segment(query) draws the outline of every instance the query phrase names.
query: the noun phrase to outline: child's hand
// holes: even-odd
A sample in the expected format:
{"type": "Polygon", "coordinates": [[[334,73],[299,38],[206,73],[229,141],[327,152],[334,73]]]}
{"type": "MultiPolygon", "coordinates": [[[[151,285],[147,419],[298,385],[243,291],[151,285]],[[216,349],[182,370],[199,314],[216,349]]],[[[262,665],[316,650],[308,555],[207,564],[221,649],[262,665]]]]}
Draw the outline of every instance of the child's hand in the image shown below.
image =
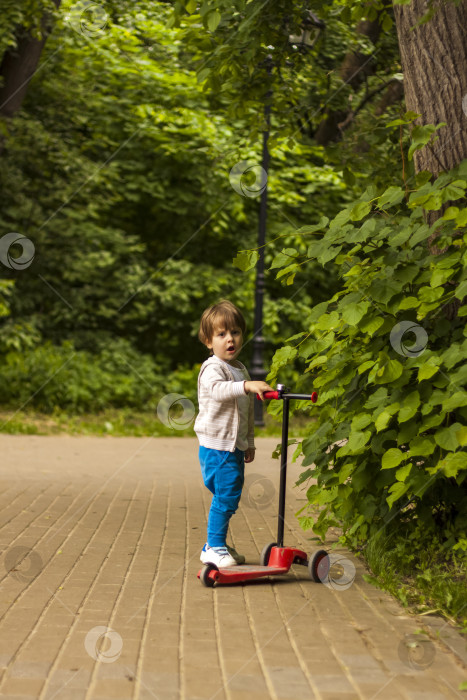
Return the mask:
{"type": "Polygon", "coordinates": [[[263,381],[245,381],[245,391],[248,393],[254,393],[259,394],[261,400],[265,400],[264,399],[263,395],[265,391],[275,391],[270,385],[263,381]]]}
{"type": "Polygon", "coordinates": [[[247,450],[245,452],[245,463],[249,463],[253,461],[255,457],[255,448],[247,448],[247,450]]]}

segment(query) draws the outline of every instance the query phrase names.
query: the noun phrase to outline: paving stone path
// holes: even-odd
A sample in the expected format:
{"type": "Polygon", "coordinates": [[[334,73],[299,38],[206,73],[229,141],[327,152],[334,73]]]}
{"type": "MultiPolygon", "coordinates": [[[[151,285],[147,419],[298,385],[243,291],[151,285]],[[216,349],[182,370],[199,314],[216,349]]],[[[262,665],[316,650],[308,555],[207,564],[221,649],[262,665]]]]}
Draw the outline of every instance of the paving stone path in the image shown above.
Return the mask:
{"type": "MultiPolygon", "coordinates": [[[[207,589],[196,578],[211,494],[203,487],[197,457],[197,441],[190,438],[121,438],[16,436],[0,435],[0,697],[15,700],[152,700],[395,700],[437,700],[467,697],[458,687],[467,677],[465,640],[443,619],[411,616],[397,602],[364,581],[362,563],[343,549],[334,552],[342,560],[327,585],[312,583],[305,567],[297,567],[286,577],[207,589]]],[[[257,440],[257,459],[246,468],[248,475],[242,503],[231,524],[233,545],[255,564],[264,545],[276,538],[278,463],[270,455],[279,440],[267,438],[257,440]]],[[[304,502],[304,492],[292,488],[301,468],[290,465],[285,542],[312,552],[317,547],[299,527],[294,514],[304,502]]]]}

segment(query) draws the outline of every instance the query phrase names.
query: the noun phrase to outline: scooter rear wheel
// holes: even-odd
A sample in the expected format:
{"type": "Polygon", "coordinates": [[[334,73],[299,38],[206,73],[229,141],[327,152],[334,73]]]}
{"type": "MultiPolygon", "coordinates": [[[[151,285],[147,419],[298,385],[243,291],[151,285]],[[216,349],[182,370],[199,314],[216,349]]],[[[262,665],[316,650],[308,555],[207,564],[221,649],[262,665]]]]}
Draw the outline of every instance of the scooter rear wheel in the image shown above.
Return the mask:
{"type": "Polygon", "coordinates": [[[270,556],[272,548],[278,545],[274,542],[271,543],[266,545],[263,549],[261,553],[260,560],[260,565],[263,566],[268,566],[270,556]]]}
{"type": "Polygon", "coordinates": [[[213,587],[215,582],[210,576],[209,578],[209,573],[214,570],[218,571],[218,567],[212,563],[207,563],[201,571],[200,575],[200,579],[203,585],[207,587],[213,587]]]}
{"type": "Polygon", "coordinates": [[[331,563],[329,556],[326,550],[317,550],[309,561],[308,567],[310,578],[317,583],[324,583],[328,577],[331,563]]]}

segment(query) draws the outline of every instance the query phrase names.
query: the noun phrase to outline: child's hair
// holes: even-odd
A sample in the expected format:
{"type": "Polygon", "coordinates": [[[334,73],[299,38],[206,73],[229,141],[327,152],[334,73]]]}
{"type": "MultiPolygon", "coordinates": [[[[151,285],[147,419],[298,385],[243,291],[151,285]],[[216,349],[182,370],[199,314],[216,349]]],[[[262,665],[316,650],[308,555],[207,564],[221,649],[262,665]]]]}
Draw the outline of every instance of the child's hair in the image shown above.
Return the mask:
{"type": "Polygon", "coordinates": [[[243,334],[245,334],[246,328],[245,320],[240,310],[231,302],[227,300],[221,300],[220,302],[209,307],[203,312],[200,322],[200,327],[198,335],[201,342],[205,345],[211,342],[216,328],[221,326],[227,329],[232,329],[236,327],[240,328],[243,334]]]}

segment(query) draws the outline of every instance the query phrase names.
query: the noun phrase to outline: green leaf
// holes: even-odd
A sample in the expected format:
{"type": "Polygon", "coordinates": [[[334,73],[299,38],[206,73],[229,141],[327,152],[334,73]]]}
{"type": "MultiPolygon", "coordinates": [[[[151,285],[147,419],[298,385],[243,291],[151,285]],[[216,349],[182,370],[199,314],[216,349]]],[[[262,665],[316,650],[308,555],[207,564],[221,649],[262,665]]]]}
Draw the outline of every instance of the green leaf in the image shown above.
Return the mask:
{"type": "Polygon", "coordinates": [[[467,295],[467,280],[465,280],[459,284],[456,289],[454,293],[455,297],[461,300],[467,295]]]}
{"type": "MultiPolygon", "coordinates": [[[[462,426],[459,430],[455,432],[456,438],[461,446],[466,446],[467,444],[467,426],[462,426]]],[[[467,456],[466,454],[466,458],[467,460],[467,456]]]]}
{"type": "Polygon", "coordinates": [[[455,219],[456,217],[459,213],[459,208],[457,207],[448,207],[444,213],[442,219],[447,220],[455,219]]]}
{"type": "Polygon", "coordinates": [[[372,381],[377,384],[381,384],[390,383],[396,380],[401,376],[403,369],[401,363],[397,360],[389,360],[375,371],[375,367],[369,374],[368,381],[372,381]]]}
{"type": "Polygon", "coordinates": [[[360,331],[364,333],[369,335],[373,335],[384,323],[384,318],[381,316],[373,316],[362,322],[359,326],[360,331]]]}
{"type": "Polygon", "coordinates": [[[328,359],[326,355],[321,355],[311,359],[313,360],[309,363],[309,367],[312,368],[326,363],[328,359]]]}
{"type": "Polygon", "coordinates": [[[453,269],[443,269],[435,268],[432,275],[430,282],[431,287],[435,288],[443,284],[454,274],[455,270],[453,269]]]}
{"type": "Polygon", "coordinates": [[[393,21],[390,15],[386,13],[385,12],[384,17],[384,18],[381,25],[384,32],[388,32],[392,29],[393,25],[393,21]]]}
{"type": "Polygon", "coordinates": [[[311,313],[307,319],[309,323],[313,323],[317,321],[323,314],[327,309],[329,305],[329,301],[325,301],[313,306],[311,313]]]}
{"type": "Polygon", "coordinates": [[[362,449],[368,442],[371,436],[371,431],[366,431],[362,432],[360,431],[356,431],[350,433],[348,444],[347,446],[350,452],[356,452],[362,449]]]}
{"type": "Polygon", "coordinates": [[[372,419],[371,415],[363,413],[364,414],[359,414],[355,416],[352,420],[351,425],[351,432],[359,431],[366,427],[371,423],[372,419]]]}
{"type": "Polygon", "coordinates": [[[256,250],[250,251],[244,251],[237,254],[236,258],[233,259],[233,265],[243,271],[247,271],[253,268],[256,264],[259,258],[259,254],[256,250]]]}
{"type": "Polygon", "coordinates": [[[340,252],[343,246],[328,246],[322,253],[318,255],[318,262],[323,265],[324,265],[331,260],[335,259],[340,252]]]}
{"type": "Polygon", "coordinates": [[[391,448],[383,454],[382,461],[381,469],[389,469],[397,466],[405,459],[407,455],[397,448],[391,448]]]}
{"type": "MultiPolygon", "coordinates": [[[[442,127],[447,125],[444,121],[436,125],[429,124],[429,125],[414,125],[411,135],[412,141],[408,154],[408,159],[411,160],[413,156],[414,151],[423,148],[428,142],[432,141],[432,137],[435,132],[442,127]]],[[[437,139],[433,139],[434,142],[437,139]]]]}
{"type": "Polygon", "coordinates": [[[466,208],[462,210],[461,210],[459,214],[456,217],[455,222],[458,227],[463,227],[467,225],[467,208],[466,208]]]}
{"type": "Polygon", "coordinates": [[[405,297],[400,303],[398,309],[401,310],[405,310],[413,308],[417,308],[420,304],[420,302],[418,298],[413,296],[407,296],[409,297],[405,297]]]}
{"type": "Polygon", "coordinates": [[[302,227],[298,229],[297,233],[302,234],[310,234],[319,231],[323,231],[329,223],[329,219],[325,216],[322,216],[318,224],[312,225],[307,225],[302,227]]]}
{"type": "Polygon", "coordinates": [[[400,482],[405,482],[408,476],[411,471],[413,465],[410,463],[406,465],[405,465],[396,471],[395,476],[396,480],[400,482]]]}
{"type": "Polygon", "coordinates": [[[453,451],[457,450],[460,444],[457,434],[462,429],[462,425],[458,423],[455,423],[450,426],[445,428],[440,429],[435,433],[434,438],[437,444],[444,449],[448,451],[453,451]]]}
{"type": "Polygon", "coordinates": [[[397,482],[390,487],[390,492],[391,492],[390,496],[386,500],[387,503],[390,509],[395,502],[408,490],[409,486],[403,482],[397,482]]]}
{"type": "Polygon", "coordinates": [[[334,219],[329,222],[329,228],[332,229],[337,227],[341,227],[350,220],[350,211],[346,209],[338,213],[334,219]]]}
{"type": "Polygon", "coordinates": [[[296,258],[297,254],[297,250],[292,248],[283,249],[280,253],[276,255],[269,269],[273,269],[287,265],[289,265],[296,258]]]}
{"type": "Polygon", "coordinates": [[[206,80],[209,76],[211,73],[211,69],[207,67],[205,67],[197,73],[197,82],[200,84],[206,80]]]}
{"type": "Polygon", "coordinates": [[[442,403],[442,408],[443,412],[448,412],[452,411],[457,408],[467,405],[467,392],[463,391],[457,391],[442,403]]]}
{"type": "Polygon", "coordinates": [[[417,456],[428,456],[434,452],[436,446],[434,442],[431,438],[427,437],[418,436],[413,439],[410,443],[410,457],[417,456]]]}
{"type": "Polygon", "coordinates": [[[213,32],[216,30],[222,18],[220,13],[216,10],[212,11],[214,12],[210,12],[207,16],[207,26],[210,31],[213,32]]]}
{"type": "Polygon", "coordinates": [[[467,187],[467,182],[463,180],[457,180],[453,182],[448,184],[443,190],[443,202],[454,201],[463,198],[465,195],[465,191],[467,187]]]}
{"type": "Polygon", "coordinates": [[[370,285],[369,292],[373,300],[380,303],[387,304],[392,297],[402,291],[403,287],[403,283],[387,279],[374,279],[370,285]]]}
{"type": "Polygon", "coordinates": [[[405,397],[403,405],[399,412],[398,419],[400,424],[412,418],[415,415],[420,404],[420,397],[419,392],[415,390],[405,397]]]}
{"type": "Polygon", "coordinates": [[[375,421],[375,425],[377,432],[385,429],[389,423],[393,415],[387,410],[383,410],[377,417],[375,421]]]}
{"type": "Polygon", "coordinates": [[[350,325],[354,326],[358,324],[359,322],[367,312],[370,306],[370,302],[359,302],[357,303],[352,303],[345,306],[342,312],[342,317],[345,322],[350,325]]]}
{"type": "Polygon", "coordinates": [[[420,382],[433,376],[438,372],[438,367],[430,363],[426,363],[419,368],[418,373],[418,381],[420,382]]]}
{"type": "Polygon", "coordinates": [[[329,314],[324,314],[320,317],[316,323],[316,328],[323,330],[332,330],[338,327],[341,323],[339,315],[335,310],[329,314]]]}
{"type": "Polygon", "coordinates": [[[442,470],[446,477],[456,477],[459,471],[467,470],[467,452],[451,452],[436,464],[436,471],[442,470]]]}
{"type": "Polygon", "coordinates": [[[371,209],[371,204],[368,202],[360,202],[353,206],[350,212],[350,219],[353,221],[359,221],[365,217],[366,215],[370,213],[371,209]]]}
{"type": "Polygon", "coordinates": [[[428,303],[436,301],[443,296],[444,292],[443,288],[434,288],[426,286],[422,286],[419,291],[418,298],[423,302],[428,303]]]}
{"type": "Polygon", "coordinates": [[[405,195],[404,190],[400,187],[392,186],[387,188],[383,194],[378,198],[378,207],[382,208],[385,206],[392,206],[400,203],[404,199],[405,195]]]}
{"type": "Polygon", "coordinates": [[[374,366],[375,362],[374,360],[370,360],[363,363],[359,366],[357,370],[359,374],[361,374],[371,367],[374,366]]]}

